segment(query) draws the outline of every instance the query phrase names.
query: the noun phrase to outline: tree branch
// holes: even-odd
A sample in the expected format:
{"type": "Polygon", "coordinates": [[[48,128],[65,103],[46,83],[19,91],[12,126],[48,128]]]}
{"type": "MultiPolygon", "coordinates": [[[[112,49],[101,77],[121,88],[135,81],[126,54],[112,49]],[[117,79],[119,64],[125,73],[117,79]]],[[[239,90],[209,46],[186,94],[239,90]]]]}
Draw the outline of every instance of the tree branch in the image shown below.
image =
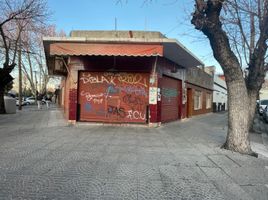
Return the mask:
{"type": "Polygon", "coordinates": [[[5,58],[4,69],[9,63],[9,49],[6,39],[5,34],[3,30],[3,28],[4,27],[0,26],[0,33],[4,44],[5,54],[5,58]]]}
{"type": "Polygon", "coordinates": [[[237,79],[237,75],[244,77],[238,60],[234,53],[231,49],[230,45],[229,40],[226,33],[222,28],[222,24],[220,20],[220,14],[223,4],[226,1],[222,0],[217,1],[211,0],[203,1],[205,0],[196,0],[196,8],[192,18],[191,22],[195,27],[197,29],[203,32],[208,38],[210,42],[213,51],[213,55],[220,64],[226,76],[226,80],[230,81],[234,81],[237,79]]]}

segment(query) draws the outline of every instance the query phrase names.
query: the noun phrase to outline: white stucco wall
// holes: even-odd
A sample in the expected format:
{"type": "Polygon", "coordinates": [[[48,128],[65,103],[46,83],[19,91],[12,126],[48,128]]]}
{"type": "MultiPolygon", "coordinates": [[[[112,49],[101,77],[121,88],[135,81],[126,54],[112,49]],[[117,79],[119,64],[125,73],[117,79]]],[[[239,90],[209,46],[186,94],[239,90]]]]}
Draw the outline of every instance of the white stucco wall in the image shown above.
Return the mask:
{"type": "Polygon", "coordinates": [[[213,103],[216,103],[218,105],[219,103],[224,104],[225,102],[225,109],[227,109],[227,89],[225,81],[221,79],[216,75],[214,75],[214,84],[213,99],[213,103]]]}
{"type": "Polygon", "coordinates": [[[264,99],[268,99],[268,89],[266,88],[262,89],[261,89],[259,93],[260,100],[264,99]]]}

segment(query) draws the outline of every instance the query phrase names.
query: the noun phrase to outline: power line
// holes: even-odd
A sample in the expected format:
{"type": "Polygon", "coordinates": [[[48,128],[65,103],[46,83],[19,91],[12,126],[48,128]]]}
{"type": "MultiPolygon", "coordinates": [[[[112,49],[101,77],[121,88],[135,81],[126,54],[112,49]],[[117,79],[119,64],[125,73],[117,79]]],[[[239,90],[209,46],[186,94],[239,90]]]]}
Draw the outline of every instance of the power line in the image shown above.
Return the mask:
{"type": "Polygon", "coordinates": [[[167,31],[164,35],[166,36],[166,35],[171,33],[172,32],[182,24],[177,24],[177,25],[167,31]]]}

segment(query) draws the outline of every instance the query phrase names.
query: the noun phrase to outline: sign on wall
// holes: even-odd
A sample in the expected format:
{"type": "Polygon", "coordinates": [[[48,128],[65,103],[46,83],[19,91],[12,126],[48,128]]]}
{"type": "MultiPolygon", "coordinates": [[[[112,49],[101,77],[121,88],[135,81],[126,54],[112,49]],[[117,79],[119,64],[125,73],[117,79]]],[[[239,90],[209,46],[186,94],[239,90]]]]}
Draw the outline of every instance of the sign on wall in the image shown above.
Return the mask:
{"type": "Polygon", "coordinates": [[[157,103],[157,87],[150,87],[149,90],[149,104],[156,105],[157,103]]]}

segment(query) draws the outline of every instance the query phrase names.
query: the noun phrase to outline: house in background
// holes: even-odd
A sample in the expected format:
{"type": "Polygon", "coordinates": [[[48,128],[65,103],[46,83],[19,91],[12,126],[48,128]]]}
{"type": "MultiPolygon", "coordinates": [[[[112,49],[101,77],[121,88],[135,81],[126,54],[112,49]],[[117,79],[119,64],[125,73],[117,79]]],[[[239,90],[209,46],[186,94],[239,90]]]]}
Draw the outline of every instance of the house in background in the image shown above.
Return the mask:
{"type": "Polygon", "coordinates": [[[268,80],[264,80],[266,81],[262,84],[262,87],[260,91],[259,92],[259,98],[260,100],[264,99],[268,99],[268,80]]]}
{"type": "Polygon", "coordinates": [[[215,72],[215,66],[208,66],[210,67],[205,67],[205,71],[212,76],[213,76],[213,89],[214,87],[213,96],[213,112],[218,112],[227,110],[227,103],[228,97],[227,88],[224,75],[220,74],[221,75],[216,75],[215,72]]]}
{"type": "Polygon", "coordinates": [[[187,109],[187,117],[190,117],[196,115],[212,112],[213,87],[213,77],[205,72],[202,67],[201,69],[197,67],[193,67],[191,68],[187,68],[186,73],[185,88],[187,95],[187,101],[186,105],[187,109]]]}
{"type": "Polygon", "coordinates": [[[227,110],[227,104],[228,96],[226,82],[216,75],[214,75],[214,84],[213,101],[213,110],[214,112],[218,112],[227,110]]]}
{"type": "Polygon", "coordinates": [[[131,31],[72,31],[69,37],[48,37],[43,39],[49,74],[62,76],[61,93],[61,104],[63,107],[66,118],[71,122],[81,121],[109,123],[138,123],[147,124],[151,126],[157,126],[163,123],[177,120],[194,115],[211,112],[213,81],[212,77],[196,67],[204,64],[175,39],[168,39],[159,32],[131,31]]]}

